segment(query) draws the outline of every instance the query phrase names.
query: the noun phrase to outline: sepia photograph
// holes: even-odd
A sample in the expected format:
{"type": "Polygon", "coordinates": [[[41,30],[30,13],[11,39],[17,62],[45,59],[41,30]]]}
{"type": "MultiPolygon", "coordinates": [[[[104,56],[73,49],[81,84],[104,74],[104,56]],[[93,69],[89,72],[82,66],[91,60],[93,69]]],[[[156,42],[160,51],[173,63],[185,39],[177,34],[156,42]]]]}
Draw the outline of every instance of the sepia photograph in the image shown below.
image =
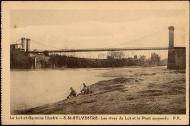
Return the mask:
{"type": "Polygon", "coordinates": [[[178,115],[186,115],[189,108],[187,108],[187,85],[187,75],[189,52],[189,1],[133,1],[75,1],[49,2],[33,2],[16,2],[13,4],[4,2],[4,7],[9,9],[6,14],[2,13],[7,16],[9,20],[6,24],[9,38],[6,39],[9,61],[7,65],[10,78],[9,85],[9,106],[10,115],[95,115],[116,115],[120,114],[125,115],[135,114],[142,115],[169,115],[173,114],[178,115]]]}

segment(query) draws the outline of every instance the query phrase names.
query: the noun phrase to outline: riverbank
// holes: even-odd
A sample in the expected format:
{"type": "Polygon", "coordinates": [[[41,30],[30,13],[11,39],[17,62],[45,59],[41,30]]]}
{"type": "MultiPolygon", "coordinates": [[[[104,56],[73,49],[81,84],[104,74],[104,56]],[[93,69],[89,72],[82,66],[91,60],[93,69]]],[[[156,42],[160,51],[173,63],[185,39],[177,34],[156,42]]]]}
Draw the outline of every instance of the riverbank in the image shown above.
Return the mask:
{"type": "Polygon", "coordinates": [[[27,55],[29,54],[23,51],[23,50],[12,48],[10,51],[10,68],[13,69],[35,69],[54,68],[109,68],[116,67],[135,66],[163,66],[167,64],[167,59],[162,59],[161,61],[161,57],[156,53],[151,53],[151,57],[149,58],[144,57],[146,56],[141,56],[138,58],[136,54],[134,57],[125,57],[123,52],[117,51],[111,51],[106,57],[99,59],[101,58],[85,58],[73,56],[61,55],[48,55],[48,52],[45,51],[43,54],[35,54],[35,58],[34,56],[27,55]]]}
{"type": "Polygon", "coordinates": [[[80,95],[74,98],[63,100],[56,103],[48,104],[41,106],[29,109],[23,110],[17,110],[12,114],[185,114],[185,70],[168,70],[163,67],[156,67],[154,68],[135,68],[127,69],[123,68],[119,69],[113,69],[103,74],[102,76],[109,77],[114,77],[113,79],[100,81],[90,86],[90,88],[93,92],[92,94],[84,95],[80,95]]]}

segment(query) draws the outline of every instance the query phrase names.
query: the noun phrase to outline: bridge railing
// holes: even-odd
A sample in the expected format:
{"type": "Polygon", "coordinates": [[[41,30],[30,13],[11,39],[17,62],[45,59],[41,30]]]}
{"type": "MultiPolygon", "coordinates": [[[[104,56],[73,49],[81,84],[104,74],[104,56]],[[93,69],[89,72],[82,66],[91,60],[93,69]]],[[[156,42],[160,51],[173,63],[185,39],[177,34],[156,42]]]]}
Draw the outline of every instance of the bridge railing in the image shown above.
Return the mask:
{"type": "Polygon", "coordinates": [[[41,53],[45,52],[52,53],[56,52],[54,53],[59,52],[89,52],[104,51],[128,51],[132,50],[130,51],[135,50],[167,50],[171,48],[168,47],[143,47],[139,48],[94,48],[78,49],[68,49],[56,50],[52,50],[36,51],[29,51],[29,53],[41,53]]]}

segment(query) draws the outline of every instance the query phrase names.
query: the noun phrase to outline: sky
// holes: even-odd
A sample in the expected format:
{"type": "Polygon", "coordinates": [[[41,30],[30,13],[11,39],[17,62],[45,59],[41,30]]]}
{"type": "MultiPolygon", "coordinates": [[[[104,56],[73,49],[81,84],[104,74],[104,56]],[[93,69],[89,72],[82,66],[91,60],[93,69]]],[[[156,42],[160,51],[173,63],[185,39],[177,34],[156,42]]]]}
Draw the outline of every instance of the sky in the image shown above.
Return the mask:
{"type": "Polygon", "coordinates": [[[102,48],[137,47],[168,47],[168,26],[175,26],[175,46],[184,46],[188,39],[187,33],[188,31],[188,2],[182,1],[184,2],[175,1],[171,2],[167,1],[161,2],[130,2],[124,1],[126,2],[82,2],[60,3],[57,8],[54,6],[50,7],[44,3],[44,9],[40,8],[36,8],[36,4],[34,3],[30,5],[26,3],[27,8],[15,9],[10,12],[10,17],[11,21],[10,25],[11,35],[11,43],[13,43],[21,37],[26,37],[31,39],[31,50],[36,49],[41,50],[48,49],[91,48],[102,48]]]}

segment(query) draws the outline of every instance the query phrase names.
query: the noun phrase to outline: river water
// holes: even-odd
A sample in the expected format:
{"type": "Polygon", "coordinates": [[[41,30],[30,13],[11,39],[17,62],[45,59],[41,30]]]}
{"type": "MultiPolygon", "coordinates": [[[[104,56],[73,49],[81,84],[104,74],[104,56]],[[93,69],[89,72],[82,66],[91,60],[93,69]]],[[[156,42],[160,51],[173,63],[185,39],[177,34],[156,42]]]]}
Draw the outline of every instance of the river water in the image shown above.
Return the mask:
{"type": "Polygon", "coordinates": [[[101,80],[106,80],[111,78],[107,77],[103,77],[102,74],[108,71],[109,71],[109,69],[103,68],[97,68],[99,69],[91,68],[86,68],[84,69],[65,69],[57,70],[53,69],[43,70],[15,70],[11,71],[11,111],[17,109],[24,109],[38,106],[42,105],[59,101],[65,99],[69,93],[70,89],[68,88],[73,87],[78,93],[82,87],[82,83],[84,82],[88,85],[90,85],[101,80]]]}

